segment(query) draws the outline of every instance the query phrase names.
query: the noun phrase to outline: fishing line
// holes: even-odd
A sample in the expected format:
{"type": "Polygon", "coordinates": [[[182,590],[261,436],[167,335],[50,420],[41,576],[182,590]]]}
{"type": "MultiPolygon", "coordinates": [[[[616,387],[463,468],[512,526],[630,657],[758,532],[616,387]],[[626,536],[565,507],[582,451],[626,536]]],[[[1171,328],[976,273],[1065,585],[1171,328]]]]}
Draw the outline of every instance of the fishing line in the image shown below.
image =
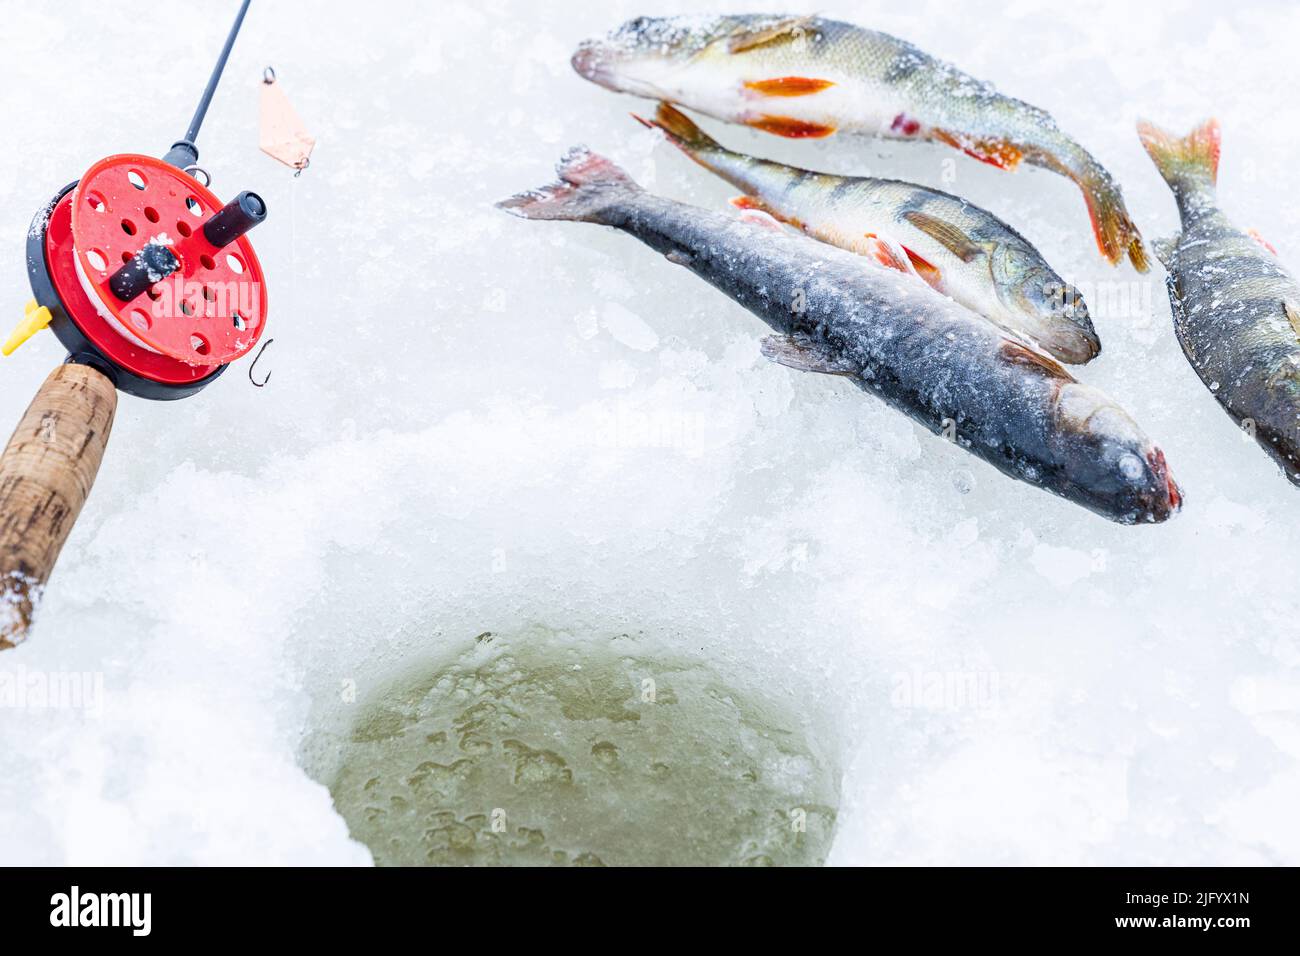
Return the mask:
{"type": "MultiPolygon", "coordinates": [[[[290,251],[288,311],[297,316],[296,228],[298,180],[310,164],[310,157],[316,141],[307,131],[304,124],[279,85],[277,74],[273,66],[269,65],[263,69],[260,111],[260,148],[266,154],[295,170],[290,187],[290,251]]],[[[266,339],[248,371],[249,380],[256,387],[263,387],[270,381],[270,372],[259,382],[254,375],[254,368],[273,339],[266,339]]]]}

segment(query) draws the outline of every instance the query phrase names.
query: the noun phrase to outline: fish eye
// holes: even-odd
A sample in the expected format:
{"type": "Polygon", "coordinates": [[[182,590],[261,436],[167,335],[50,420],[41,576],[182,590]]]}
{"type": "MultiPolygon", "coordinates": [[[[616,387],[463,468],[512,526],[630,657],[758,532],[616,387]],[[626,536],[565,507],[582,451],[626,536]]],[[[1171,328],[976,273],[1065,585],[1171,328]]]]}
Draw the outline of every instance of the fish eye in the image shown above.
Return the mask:
{"type": "Polygon", "coordinates": [[[1143,477],[1145,473],[1145,469],[1142,461],[1137,455],[1130,453],[1126,453],[1119,459],[1118,466],[1121,473],[1127,480],[1136,481],[1143,477]]]}

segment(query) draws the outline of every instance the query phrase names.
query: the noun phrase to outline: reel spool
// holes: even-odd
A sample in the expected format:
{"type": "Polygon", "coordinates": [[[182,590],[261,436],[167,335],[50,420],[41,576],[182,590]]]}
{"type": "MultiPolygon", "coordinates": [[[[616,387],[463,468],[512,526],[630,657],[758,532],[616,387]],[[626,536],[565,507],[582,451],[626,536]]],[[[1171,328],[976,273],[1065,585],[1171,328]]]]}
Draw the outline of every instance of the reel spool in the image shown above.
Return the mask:
{"type": "Polygon", "coordinates": [[[165,161],[127,153],[96,162],[78,182],[67,187],[36,217],[28,238],[28,268],[36,304],[37,324],[45,319],[74,360],[100,369],[120,390],[146,399],[167,400],[193,395],[219,376],[227,365],[254,349],[266,326],[267,298],[262,267],[245,233],[266,218],[266,205],[256,194],[244,192],[226,206],[200,181],[165,161]]]}

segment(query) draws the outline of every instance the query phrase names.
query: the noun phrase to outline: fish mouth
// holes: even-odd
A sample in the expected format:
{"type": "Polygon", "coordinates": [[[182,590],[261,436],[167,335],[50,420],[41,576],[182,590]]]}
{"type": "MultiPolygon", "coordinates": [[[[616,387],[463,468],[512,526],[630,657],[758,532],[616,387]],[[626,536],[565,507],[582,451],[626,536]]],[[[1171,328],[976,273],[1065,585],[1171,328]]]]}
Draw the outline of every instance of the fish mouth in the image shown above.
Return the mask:
{"type": "Polygon", "coordinates": [[[1069,364],[1083,365],[1095,358],[1101,352],[1101,343],[1095,332],[1079,329],[1072,329],[1068,331],[1058,330],[1050,330],[1033,337],[1041,346],[1056,358],[1069,364]]]}
{"type": "Polygon", "coordinates": [[[1016,323],[1020,332],[1031,337],[1045,350],[1061,361],[1071,364],[1085,364],[1101,353],[1101,342],[1091,322],[1086,307],[1076,289],[1056,277],[1036,278],[1014,282],[998,281],[995,269],[995,279],[998,298],[1010,314],[1009,321],[1016,323]]]}
{"type": "Polygon", "coordinates": [[[661,87],[661,79],[672,72],[669,64],[653,57],[647,57],[630,54],[615,45],[601,39],[589,39],[581,44],[571,58],[571,67],[583,78],[612,91],[661,100],[673,100],[672,94],[661,87]]]}
{"type": "Polygon", "coordinates": [[[1148,512],[1150,521],[1163,521],[1180,511],[1184,498],[1181,488],[1170,473],[1163,451],[1158,448],[1154,448],[1145,456],[1156,485],[1155,492],[1156,498],[1148,512]]]}
{"type": "Polygon", "coordinates": [[[571,66],[580,76],[605,88],[618,91],[609,59],[600,41],[588,40],[581,44],[571,58],[571,66]]]}

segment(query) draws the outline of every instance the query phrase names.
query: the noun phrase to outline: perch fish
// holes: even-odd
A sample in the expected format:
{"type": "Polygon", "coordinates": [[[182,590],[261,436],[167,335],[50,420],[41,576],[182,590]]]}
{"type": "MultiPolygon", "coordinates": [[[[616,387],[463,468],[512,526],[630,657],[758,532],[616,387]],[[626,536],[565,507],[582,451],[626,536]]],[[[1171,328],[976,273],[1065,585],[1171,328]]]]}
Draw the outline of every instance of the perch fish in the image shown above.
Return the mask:
{"type": "Polygon", "coordinates": [[[1254,234],[1238,229],[1218,207],[1216,187],[1221,137],[1218,123],[1211,119],[1181,139],[1145,121],[1138,125],[1140,139],[1176,198],[1182,228],[1176,239],[1155,245],[1168,270],[1168,287],[1176,335],[1190,364],[1226,411],[1253,436],[1293,483],[1300,484],[1300,286],[1279,260],[1275,251],[1254,234]]]}
{"type": "Polygon", "coordinates": [[[776,330],[761,346],[766,357],[794,369],[842,376],[1011,477],[1062,496],[1109,519],[1126,524],[1164,521],[1180,508],[1181,495],[1162,454],[1112,398],[1075,380],[1059,363],[1001,334],[990,322],[934,291],[904,268],[864,268],[862,257],[800,235],[774,232],[716,213],[646,193],[611,161],[577,147],[558,165],[559,182],[499,202],[503,209],[522,218],[595,222],[627,232],[716,287],[776,330]]]}
{"type": "Polygon", "coordinates": [[[1082,189],[1100,253],[1114,265],[1126,255],[1139,272],[1148,268],[1141,235],[1127,213],[1120,189],[1110,174],[1045,111],[999,93],[991,86],[891,35],[816,16],[734,15],[729,16],[637,17],[604,38],[584,42],[571,59],[578,74],[607,88],[674,103],[716,118],[792,138],[818,138],[845,131],[890,138],[930,140],[946,144],[994,166],[1012,170],[1023,161],[1066,176],[1082,189]]]}
{"type": "Polygon", "coordinates": [[[1080,292],[1063,280],[1024,237],[991,213],[948,193],[896,180],[822,174],[749,156],[724,148],[673,106],[661,104],[653,121],[638,118],[643,124],[660,128],[671,141],[696,162],[743,191],[732,203],[742,208],[758,208],[820,240],[860,254],[873,255],[879,238],[891,238],[903,248],[912,266],[928,284],[1015,336],[1030,340],[1063,362],[1084,364],[1100,353],[1100,343],[1080,292]]]}

